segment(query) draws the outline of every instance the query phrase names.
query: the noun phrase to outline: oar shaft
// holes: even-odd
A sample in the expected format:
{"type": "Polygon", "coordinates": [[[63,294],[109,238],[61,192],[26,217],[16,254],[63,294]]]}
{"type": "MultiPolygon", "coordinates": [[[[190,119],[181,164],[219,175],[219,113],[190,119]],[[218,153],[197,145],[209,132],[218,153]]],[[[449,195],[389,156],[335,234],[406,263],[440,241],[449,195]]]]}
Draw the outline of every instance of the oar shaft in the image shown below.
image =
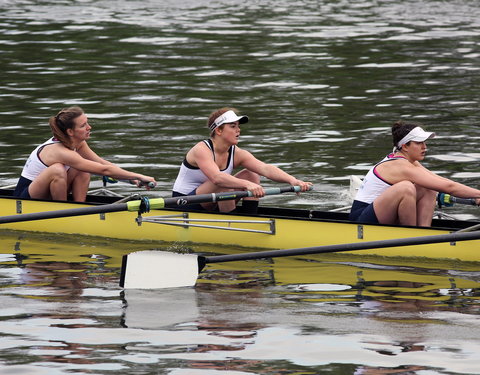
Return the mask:
{"type": "Polygon", "coordinates": [[[39,220],[66,217],[87,215],[94,214],[113,212],[123,211],[127,211],[127,202],[122,204],[106,205],[102,206],[84,207],[54,211],[39,212],[15,215],[0,217],[0,224],[18,222],[39,220]]]}
{"type": "MultiPolygon", "coordinates": [[[[252,192],[248,191],[232,191],[230,192],[226,192],[196,195],[176,197],[168,198],[164,198],[165,207],[174,207],[200,203],[213,202],[228,200],[234,200],[253,196],[252,192]]],[[[269,188],[265,189],[265,195],[275,195],[284,193],[289,192],[300,192],[301,188],[298,186],[285,186],[287,187],[275,188],[269,188]]]]}
{"type": "MultiPolygon", "coordinates": [[[[232,192],[228,192],[169,198],[158,198],[129,201],[125,203],[114,203],[105,205],[101,205],[60,210],[14,215],[0,217],[0,224],[58,218],[124,211],[139,211],[146,207],[146,212],[150,209],[161,209],[167,207],[176,207],[190,204],[220,201],[253,196],[250,191],[236,191],[232,192]]],[[[279,188],[271,188],[265,190],[266,195],[280,194],[287,192],[298,192],[301,190],[299,186],[288,186],[279,188]]]]}
{"type": "MultiPolygon", "coordinates": [[[[141,208],[142,202],[141,200],[134,200],[123,203],[115,203],[103,205],[97,205],[89,207],[83,207],[68,209],[21,214],[0,217],[0,224],[30,221],[49,219],[68,217],[107,213],[126,211],[137,211],[141,208]]],[[[164,207],[163,198],[156,198],[148,200],[150,208],[155,209],[160,209],[164,207]]]]}
{"type": "Polygon", "coordinates": [[[467,205],[471,205],[475,206],[476,204],[476,200],[472,198],[467,198],[451,197],[451,201],[454,203],[462,204],[467,205]]]}
{"type": "Polygon", "coordinates": [[[459,232],[448,234],[397,239],[373,241],[332,245],[313,247],[299,248],[256,252],[216,256],[204,257],[201,263],[214,263],[234,261],[290,256],[339,252],[343,252],[359,250],[373,249],[408,246],[448,242],[456,242],[480,239],[480,231],[475,232],[459,233],[459,232]]]}
{"type": "Polygon", "coordinates": [[[443,193],[439,193],[437,199],[439,206],[439,207],[446,206],[451,206],[456,203],[458,204],[471,205],[476,206],[477,204],[475,199],[473,198],[462,198],[453,196],[449,194],[443,193]]]}

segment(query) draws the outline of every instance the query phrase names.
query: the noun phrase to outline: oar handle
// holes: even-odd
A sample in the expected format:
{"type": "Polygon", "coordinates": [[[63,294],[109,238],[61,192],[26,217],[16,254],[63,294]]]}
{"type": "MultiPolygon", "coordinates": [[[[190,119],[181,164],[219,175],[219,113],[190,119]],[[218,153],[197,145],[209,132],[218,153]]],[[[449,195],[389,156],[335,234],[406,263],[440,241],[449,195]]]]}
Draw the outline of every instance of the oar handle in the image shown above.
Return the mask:
{"type": "MultiPolygon", "coordinates": [[[[301,192],[301,187],[299,186],[284,186],[286,187],[274,188],[269,188],[265,189],[265,195],[276,195],[288,192],[301,192]]],[[[250,195],[248,196],[254,196],[249,191],[250,195]]],[[[310,191],[314,188],[310,187],[309,189],[310,191]]]]}
{"type": "MultiPolygon", "coordinates": [[[[138,179],[139,183],[139,187],[147,187],[151,189],[155,188],[156,184],[153,182],[152,181],[146,182],[139,180],[138,179]]],[[[128,183],[132,185],[137,185],[135,182],[135,180],[120,180],[120,181],[128,183]]]]}
{"type": "Polygon", "coordinates": [[[475,206],[477,201],[473,198],[461,198],[453,196],[449,194],[443,193],[439,193],[437,197],[437,201],[440,208],[443,206],[448,207],[454,206],[452,205],[456,203],[458,204],[471,205],[475,206]]]}
{"type": "MultiPolygon", "coordinates": [[[[137,184],[133,181],[135,180],[118,180],[108,176],[102,176],[102,181],[103,179],[104,184],[109,183],[111,184],[116,183],[119,181],[126,183],[133,184],[131,185],[135,185],[137,184]]],[[[157,185],[153,182],[145,182],[140,180],[140,184],[139,182],[140,187],[147,187],[151,189],[152,189],[157,185]]]]}
{"type": "MultiPolygon", "coordinates": [[[[140,184],[139,182],[140,187],[147,187],[151,189],[155,188],[156,184],[155,183],[150,181],[151,182],[147,182],[149,183],[140,180],[140,184]]],[[[135,185],[135,182],[133,180],[129,180],[129,183],[135,185]]]]}

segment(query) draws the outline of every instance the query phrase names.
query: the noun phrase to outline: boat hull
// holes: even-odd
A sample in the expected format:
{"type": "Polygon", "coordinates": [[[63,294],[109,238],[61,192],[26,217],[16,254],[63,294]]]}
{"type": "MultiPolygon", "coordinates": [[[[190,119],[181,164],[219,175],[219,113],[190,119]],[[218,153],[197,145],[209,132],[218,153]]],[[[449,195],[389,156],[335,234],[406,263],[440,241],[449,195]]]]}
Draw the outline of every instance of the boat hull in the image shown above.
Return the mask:
{"type": "MultiPolygon", "coordinates": [[[[0,228],[13,230],[86,235],[140,241],[157,241],[241,246],[253,249],[285,249],[382,240],[450,233],[456,230],[477,224],[472,222],[445,220],[437,220],[432,228],[377,225],[351,223],[345,214],[303,210],[270,208],[264,207],[255,215],[208,213],[167,209],[150,211],[139,218],[136,212],[118,212],[14,223],[1,224],[0,228]]],[[[393,257],[420,257],[458,259],[464,261],[480,261],[480,240],[453,243],[444,243],[413,246],[363,250],[352,253],[393,257]]],[[[4,194],[0,199],[0,215],[4,216],[17,214],[69,209],[113,202],[111,197],[95,198],[96,202],[82,204],[67,202],[56,202],[36,200],[17,199],[4,194]]]]}

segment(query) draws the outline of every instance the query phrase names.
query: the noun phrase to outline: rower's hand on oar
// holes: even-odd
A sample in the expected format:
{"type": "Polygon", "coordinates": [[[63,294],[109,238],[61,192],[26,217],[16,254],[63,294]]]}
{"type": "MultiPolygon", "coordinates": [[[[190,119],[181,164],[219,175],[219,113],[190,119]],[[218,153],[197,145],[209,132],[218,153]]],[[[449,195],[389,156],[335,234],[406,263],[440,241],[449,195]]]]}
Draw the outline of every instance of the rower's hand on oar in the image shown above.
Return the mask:
{"type": "Polygon", "coordinates": [[[138,187],[144,187],[148,190],[149,190],[153,189],[156,185],[156,183],[155,179],[151,177],[145,176],[146,177],[138,180],[132,180],[133,183],[138,187]]]}
{"type": "MultiPolygon", "coordinates": [[[[301,192],[303,192],[311,190],[313,188],[313,184],[310,182],[306,182],[301,180],[295,179],[295,180],[290,182],[291,185],[294,186],[300,186],[301,190],[301,192]]],[[[299,191],[295,194],[300,195],[299,191]]]]}
{"type": "Polygon", "coordinates": [[[260,198],[265,196],[265,191],[263,187],[262,186],[249,181],[247,181],[248,183],[246,190],[250,191],[255,198],[260,198]]]}

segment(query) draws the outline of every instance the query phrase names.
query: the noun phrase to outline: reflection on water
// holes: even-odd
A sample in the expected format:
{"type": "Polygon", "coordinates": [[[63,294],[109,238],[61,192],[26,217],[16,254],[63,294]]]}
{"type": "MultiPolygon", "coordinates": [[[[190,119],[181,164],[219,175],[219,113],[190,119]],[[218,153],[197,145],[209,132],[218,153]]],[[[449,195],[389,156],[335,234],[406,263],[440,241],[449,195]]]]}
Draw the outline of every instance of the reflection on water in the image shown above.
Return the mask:
{"type": "Polygon", "coordinates": [[[183,324],[187,324],[197,320],[199,316],[199,312],[196,299],[196,292],[194,288],[173,288],[164,290],[133,290],[131,289],[123,290],[124,310],[123,325],[128,328],[157,329],[183,324]]]}
{"type": "MultiPolygon", "coordinates": [[[[118,286],[121,255],[149,245],[127,242],[83,238],[73,246],[72,239],[15,232],[3,232],[0,241],[1,250],[0,332],[2,336],[0,361],[6,369],[20,373],[38,373],[39,364],[53,373],[80,372],[107,373],[112,370],[121,373],[195,373],[200,370],[263,374],[287,372],[314,373],[326,371],[352,373],[356,370],[368,373],[384,368],[387,373],[419,370],[476,374],[480,346],[478,321],[480,293],[480,278],[477,263],[407,261],[371,257],[335,255],[238,262],[210,265],[202,272],[195,288],[176,288],[165,290],[121,290],[118,286]]],[[[209,252],[238,253],[241,249],[209,248],[209,252]]],[[[164,244],[162,250],[178,249],[178,245],[164,244]]],[[[182,250],[202,252],[201,248],[193,246],[182,250]]]]}

